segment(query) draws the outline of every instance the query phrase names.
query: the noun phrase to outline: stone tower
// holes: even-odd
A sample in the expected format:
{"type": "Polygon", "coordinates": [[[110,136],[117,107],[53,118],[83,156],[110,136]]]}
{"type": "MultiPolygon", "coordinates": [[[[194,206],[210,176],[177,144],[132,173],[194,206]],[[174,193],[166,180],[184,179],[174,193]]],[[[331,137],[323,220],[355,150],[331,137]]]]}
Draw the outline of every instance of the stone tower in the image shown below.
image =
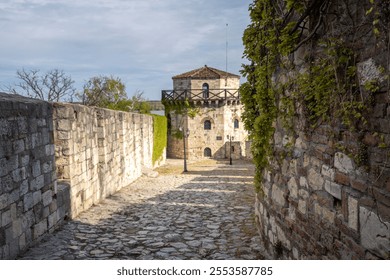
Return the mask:
{"type": "Polygon", "coordinates": [[[193,118],[184,113],[178,114],[171,111],[168,115],[169,126],[168,139],[167,156],[173,158],[183,158],[184,154],[184,146],[186,146],[186,154],[188,159],[197,159],[205,157],[211,157],[217,159],[231,158],[236,159],[246,156],[246,144],[248,136],[244,128],[241,118],[243,107],[240,102],[239,85],[240,76],[213,68],[206,66],[172,77],[173,81],[173,90],[162,90],[162,100],[165,105],[178,104],[187,100],[192,105],[199,109],[198,114],[193,118]],[[179,139],[172,135],[177,131],[182,131],[185,136],[184,139],[179,139]]]}

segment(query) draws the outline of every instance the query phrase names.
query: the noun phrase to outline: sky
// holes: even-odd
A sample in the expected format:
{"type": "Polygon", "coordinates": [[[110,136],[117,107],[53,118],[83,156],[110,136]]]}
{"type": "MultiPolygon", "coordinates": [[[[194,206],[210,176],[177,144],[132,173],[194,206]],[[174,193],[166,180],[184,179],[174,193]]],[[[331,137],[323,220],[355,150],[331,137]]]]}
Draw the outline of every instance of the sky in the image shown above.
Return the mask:
{"type": "Polygon", "coordinates": [[[172,76],[208,65],[217,69],[226,70],[226,42],[228,42],[227,53],[227,71],[240,75],[241,65],[244,63],[242,37],[244,31],[250,22],[248,9],[253,0],[0,0],[0,90],[17,82],[16,71],[23,69],[28,70],[39,69],[42,74],[53,69],[61,69],[74,80],[76,88],[79,92],[90,78],[96,76],[111,76],[120,78],[125,85],[129,98],[137,91],[143,91],[147,100],[161,100],[161,90],[172,89],[172,76]]]}

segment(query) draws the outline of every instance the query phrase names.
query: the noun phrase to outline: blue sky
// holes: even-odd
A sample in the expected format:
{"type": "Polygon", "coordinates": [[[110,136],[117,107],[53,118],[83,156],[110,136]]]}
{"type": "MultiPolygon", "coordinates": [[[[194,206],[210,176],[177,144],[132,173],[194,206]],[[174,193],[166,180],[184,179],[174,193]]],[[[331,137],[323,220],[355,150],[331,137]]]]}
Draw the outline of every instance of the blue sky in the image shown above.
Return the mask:
{"type": "Polygon", "coordinates": [[[161,89],[172,89],[172,76],[207,65],[225,71],[226,43],[226,31],[228,40],[228,71],[238,75],[241,68],[243,50],[242,39],[243,31],[250,22],[248,8],[252,0],[0,0],[0,88],[14,84],[17,69],[40,69],[42,73],[55,68],[61,69],[75,81],[75,86],[80,91],[87,80],[93,76],[104,75],[118,77],[124,82],[129,98],[137,90],[144,91],[144,97],[150,100],[160,100],[161,89]]]}

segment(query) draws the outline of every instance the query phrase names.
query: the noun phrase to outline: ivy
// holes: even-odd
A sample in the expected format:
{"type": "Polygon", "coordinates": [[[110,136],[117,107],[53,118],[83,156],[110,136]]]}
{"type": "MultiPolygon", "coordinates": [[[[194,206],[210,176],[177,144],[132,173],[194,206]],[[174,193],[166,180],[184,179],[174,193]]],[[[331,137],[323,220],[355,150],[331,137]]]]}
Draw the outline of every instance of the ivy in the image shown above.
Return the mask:
{"type": "Polygon", "coordinates": [[[153,120],[153,146],[152,161],[154,165],[158,160],[160,160],[167,145],[167,120],[165,116],[161,116],[152,114],[153,120]]]}
{"type": "MultiPolygon", "coordinates": [[[[163,98],[162,103],[165,108],[165,114],[168,118],[168,120],[172,112],[174,115],[178,115],[187,116],[191,118],[193,118],[198,115],[200,114],[200,108],[195,106],[193,102],[191,102],[187,99],[181,100],[164,100],[163,98]]],[[[168,128],[169,134],[175,138],[179,139],[183,139],[183,132],[179,129],[173,129],[170,124],[170,122],[168,122],[168,128]]],[[[182,123],[184,119],[184,118],[181,119],[182,123]]],[[[183,127],[183,123],[180,126],[181,127],[183,127]]]]}
{"type": "MultiPolygon", "coordinates": [[[[250,63],[244,65],[241,72],[247,80],[240,89],[244,110],[243,117],[245,128],[249,131],[252,142],[252,151],[256,168],[256,176],[255,181],[257,189],[261,189],[262,175],[270,161],[278,154],[275,149],[274,136],[277,123],[281,123],[285,130],[294,136],[294,128],[299,120],[297,113],[299,107],[300,117],[305,117],[307,129],[313,129],[323,123],[342,123],[352,131],[356,130],[358,124],[363,125],[367,124],[365,117],[370,106],[370,94],[379,88],[374,80],[361,87],[358,81],[354,42],[349,40],[356,32],[353,28],[362,28],[366,23],[370,25],[370,19],[361,23],[342,21],[337,21],[330,26],[324,23],[333,19],[333,14],[328,11],[331,4],[334,10],[338,3],[330,0],[255,0],[249,7],[251,23],[244,32],[243,41],[245,47],[244,56],[250,63]],[[300,50],[300,61],[296,60],[296,50],[300,50]],[[337,30],[332,29],[335,25],[337,30]]],[[[376,34],[375,28],[381,25],[378,9],[371,1],[366,15],[375,17],[371,22],[375,29],[370,32],[376,34]]],[[[291,143],[284,148],[291,149],[291,143]]],[[[287,151],[281,154],[290,155],[287,151]]],[[[363,155],[361,161],[365,161],[363,155]]]]}

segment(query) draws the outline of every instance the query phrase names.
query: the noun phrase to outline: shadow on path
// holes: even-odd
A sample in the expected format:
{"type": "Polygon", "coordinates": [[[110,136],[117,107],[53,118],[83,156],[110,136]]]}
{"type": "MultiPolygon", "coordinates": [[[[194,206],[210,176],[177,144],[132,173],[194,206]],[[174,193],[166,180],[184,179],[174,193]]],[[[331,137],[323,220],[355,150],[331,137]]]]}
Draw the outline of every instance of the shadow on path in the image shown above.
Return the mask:
{"type": "Polygon", "coordinates": [[[227,165],[223,162],[207,161],[188,165],[190,172],[183,174],[174,165],[166,166],[172,172],[164,172],[164,167],[159,169],[161,175],[156,178],[142,177],[127,187],[82,214],[74,220],[68,222],[58,231],[48,236],[39,244],[28,251],[21,259],[262,259],[259,239],[254,222],[254,189],[252,184],[254,169],[253,165],[245,161],[239,162],[232,166],[227,165]]]}

